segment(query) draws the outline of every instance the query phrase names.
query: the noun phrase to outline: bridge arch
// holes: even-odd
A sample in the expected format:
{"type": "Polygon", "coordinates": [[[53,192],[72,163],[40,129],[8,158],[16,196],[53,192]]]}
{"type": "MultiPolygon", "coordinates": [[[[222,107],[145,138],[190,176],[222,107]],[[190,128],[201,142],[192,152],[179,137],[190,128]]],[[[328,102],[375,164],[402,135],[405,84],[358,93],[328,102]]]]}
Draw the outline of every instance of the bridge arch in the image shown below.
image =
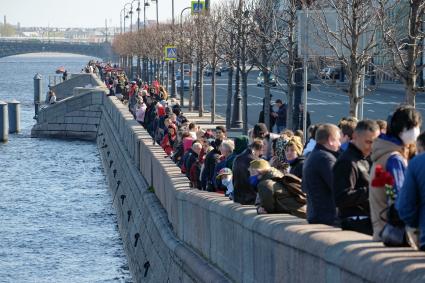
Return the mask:
{"type": "Polygon", "coordinates": [[[104,60],[110,60],[114,59],[114,54],[111,45],[108,43],[82,43],[60,42],[47,42],[36,40],[27,41],[23,40],[22,41],[14,40],[0,40],[0,58],[16,55],[31,53],[51,52],[76,54],[100,58],[104,60]]]}

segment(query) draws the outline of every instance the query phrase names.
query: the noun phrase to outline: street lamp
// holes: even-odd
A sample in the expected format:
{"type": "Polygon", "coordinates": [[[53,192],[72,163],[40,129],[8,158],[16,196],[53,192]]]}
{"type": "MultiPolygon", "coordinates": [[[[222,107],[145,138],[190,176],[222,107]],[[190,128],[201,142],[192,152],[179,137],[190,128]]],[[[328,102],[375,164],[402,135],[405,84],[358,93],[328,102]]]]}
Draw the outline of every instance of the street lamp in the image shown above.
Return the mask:
{"type": "MultiPolygon", "coordinates": [[[[180,90],[181,95],[180,99],[181,101],[181,105],[184,106],[184,63],[183,58],[181,58],[180,69],[180,86],[181,92],[180,90]]],[[[187,7],[183,9],[180,14],[180,28],[182,36],[181,37],[181,43],[183,40],[183,24],[182,26],[183,12],[186,10],[191,9],[191,7],[187,7]]],[[[190,105],[191,107],[191,98],[192,100],[191,93],[192,91],[191,86],[191,85],[189,86],[190,98],[189,96],[190,105]]],[[[192,76],[192,74],[189,75],[192,76]]]]}
{"type": "Polygon", "coordinates": [[[159,16],[158,11],[158,0],[152,0],[150,1],[156,2],[156,15],[157,29],[159,27],[159,23],[158,14],[159,16]]]}
{"type": "MultiPolygon", "coordinates": [[[[138,5],[136,10],[137,12],[137,27],[138,37],[140,37],[140,4],[140,0],[138,0],[138,5]]],[[[141,68],[140,55],[138,51],[137,58],[137,75],[140,79],[141,75],[141,68]]]]}
{"type": "Polygon", "coordinates": [[[129,2],[125,4],[124,7],[124,15],[125,13],[124,19],[124,32],[125,34],[126,22],[125,24],[126,20],[125,19],[128,18],[129,18],[128,13],[128,11],[126,15],[126,7],[127,5],[131,5],[131,3],[129,2]]]}
{"type": "MultiPolygon", "coordinates": [[[[148,81],[149,80],[148,75],[148,63],[146,57],[145,57],[143,61],[144,61],[143,66],[144,64],[144,72],[143,70],[144,76],[144,81],[148,81]]],[[[150,3],[146,0],[144,0],[144,16],[143,21],[144,19],[143,27],[145,31],[146,28],[146,7],[149,7],[150,5],[150,3]]]]}
{"type": "Polygon", "coordinates": [[[149,2],[145,0],[144,3],[144,28],[146,28],[146,7],[149,7],[150,5],[150,3],[149,2]]]}
{"type": "Polygon", "coordinates": [[[120,34],[124,33],[123,32],[123,12],[125,15],[125,8],[123,8],[122,10],[121,8],[120,15],[120,34]]]}
{"type": "Polygon", "coordinates": [[[131,3],[129,14],[130,14],[130,33],[132,33],[132,29],[133,21],[132,23],[133,8],[133,4],[135,1],[139,1],[137,0],[133,0],[131,3]]]}
{"type": "MultiPolygon", "coordinates": [[[[175,61],[172,61],[171,68],[171,76],[172,80],[171,83],[171,97],[176,97],[176,93],[175,78],[175,61]]],[[[174,26],[175,22],[174,15],[174,0],[172,0],[172,40],[174,45],[174,26]]]]}

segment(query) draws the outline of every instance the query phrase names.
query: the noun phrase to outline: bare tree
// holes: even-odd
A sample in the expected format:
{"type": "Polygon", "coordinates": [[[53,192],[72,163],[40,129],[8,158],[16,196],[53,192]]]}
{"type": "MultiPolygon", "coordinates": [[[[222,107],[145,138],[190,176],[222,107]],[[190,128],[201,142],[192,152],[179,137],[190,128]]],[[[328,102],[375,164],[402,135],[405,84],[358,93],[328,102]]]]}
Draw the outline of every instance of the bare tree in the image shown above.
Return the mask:
{"type": "Polygon", "coordinates": [[[223,29],[224,11],[220,6],[216,6],[210,12],[207,16],[208,25],[205,26],[205,48],[207,53],[206,60],[208,64],[211,69],[211,99],[210,103],[211,109],[211,123],[215,123],[215,119],[216,89],[216,71],[220,57],[220,53],[219,44],[222,39],[223,35],[223,29]]]}
{"type": "MultiPolygon", "coordinates": [[[[340,0],[325,0],[322,2],[316,2],[310,11],[314,25],[308,28],[312,29],[316,27],[316,35],[312,40],[325,44],[330,50],[340,63],[344,65],[348,76],[348,93],[350,105],[349,114],[354,117],[358,117],[358,105],[360,100],[359,91],[361,77],[367,64],[371,60],[373,51],[377,45],[376,37],[379,30],[378,20],[380,13],[378,3],[374,0],[354,0],[350,1],[340,0]]],[[[303,46],[305,49],[309,47],[303,46]]]]}
{"type": "Polygon", "coordinates": [[[424,32],[424,26],[423,26],[425,7],[425,1],[421,0],[401,1],[399,0],[394,2],[380,1],[380,27],[382,30],[383,40],[387,57],[390,61],[393,69],[396,75],[403,82],[406,91],[405,102],[410,105],[415,106],[415,98],[417,93],[424,90],[424,86],[418,86],[417,81],[419,75],[424,67],[422,58],[423,54],[424,32]]]}
{"type": "Polygon", "coordinates": [[[270,120],[271,114],[271,90],[270,92],[271,84],[270,79],[272,74],[276,68],[275,62],[278,62],[288,52],[282,46],[282,42],[285,38],[284,34],[277,30],[282,27],[277,25],[277,20],[281,13],[280,5],[279,1],[271,0],[252,0],[250,10],[253,11],[250,35],[252,41],[248,48],[252,58],[257,66],[262,72],[264,79],[264,92],[263,111],[264,121],[267,127],[271,129],[270,120]]]}

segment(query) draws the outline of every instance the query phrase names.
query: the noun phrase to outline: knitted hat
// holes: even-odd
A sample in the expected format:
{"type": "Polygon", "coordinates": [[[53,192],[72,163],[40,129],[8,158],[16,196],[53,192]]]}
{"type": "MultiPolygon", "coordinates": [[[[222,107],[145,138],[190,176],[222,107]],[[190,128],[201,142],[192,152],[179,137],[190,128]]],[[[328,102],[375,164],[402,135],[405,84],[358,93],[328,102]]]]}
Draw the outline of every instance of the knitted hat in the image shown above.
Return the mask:
{"type": "Polygon", "coordinates": [[[254,160],[250,162],[250,166],[249,169],[262,170],[267,170],[271,168],[269,162],[263,159],[257,159],[259,160],[254,160]]]}

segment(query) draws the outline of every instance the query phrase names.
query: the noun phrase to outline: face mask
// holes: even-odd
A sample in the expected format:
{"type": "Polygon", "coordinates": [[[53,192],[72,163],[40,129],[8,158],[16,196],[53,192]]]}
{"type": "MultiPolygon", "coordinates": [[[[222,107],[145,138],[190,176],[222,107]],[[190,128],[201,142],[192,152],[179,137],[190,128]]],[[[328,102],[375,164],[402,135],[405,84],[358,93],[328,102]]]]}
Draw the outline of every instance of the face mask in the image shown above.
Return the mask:
{"type": "Polygon", "coordinates": [[[228,187],[232,181],[230,180],[232,179],[222,179],[222,181],[221,181],[224,186],[228,187]]]}
{"type": "Polygon", "coordinates": [[[249,179],[249,183],[254,187],[256,187],[257,186],[259,182],[258,175],[253,175],[255,176],[250,176],[249,179]]]}
{"type": "Polygon", "coordinates": [[[420,130],[419,127],[414,127],[414,128],[407,130],[406,129],[400,134],[400,138],[403,142],[406,145],[415,143],[417,138],[420,134],[420,130]]]}
{"type": "Polygon", "coordinates": [[[287,160],[289,164],[293,164],[295,162],[296,158],[295,159],[289,160],[290,159],[287,160]]]}

